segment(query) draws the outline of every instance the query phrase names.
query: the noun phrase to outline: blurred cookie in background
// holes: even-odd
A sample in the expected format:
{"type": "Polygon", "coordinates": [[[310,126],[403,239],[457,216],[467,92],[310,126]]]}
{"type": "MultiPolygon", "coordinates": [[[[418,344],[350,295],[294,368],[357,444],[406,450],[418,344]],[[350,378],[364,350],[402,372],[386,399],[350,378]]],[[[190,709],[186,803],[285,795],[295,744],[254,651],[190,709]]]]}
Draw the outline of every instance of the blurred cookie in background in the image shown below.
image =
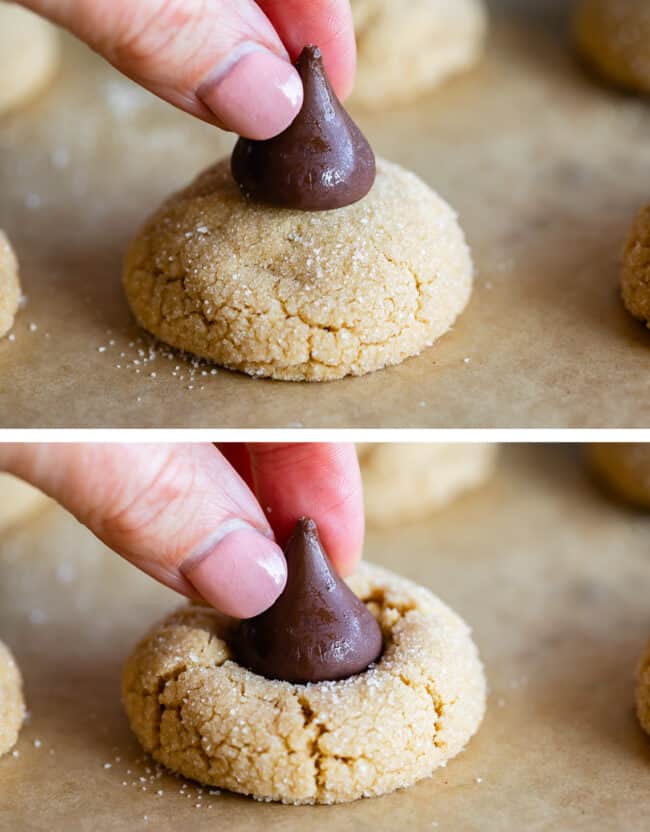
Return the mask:
{"type": "Polygon", "coordinates": [[[650,735],[650,643],[649,641],[638,665],[637,674],[636,701],[637,715],[643,729],[650,735]]]}
{"type": "Polygon", "coordinates": [[[481,58],[487,27],[487,13],[482,0],[359,0],[352,0],[358,55],[357,74],[351,102],[367,109],[379,109],[413,99],[446,81],[449,77],[473,66],[481,58]]]}
{"type": "Polygon", "coordinates": [[[650,3],[646,0],[581,0],[575,18],[575,35],[578,48],[585,59],[603,78],[616,85],[642,93],[650,93],[650,3]]]}
{"type": "Polygon", "coordinates": [[[650,443],[596,443],[589,446],[587,453],[590,466],[596,477],[607,491],[621,499],[638,507],[650,509],[650,443]]]}
{"type": "Polygon", "coordinates": [[[19,479],[8,474],[0,473],[0,532],[52,503],[52,501],[38,490],[19,479]]]}
{"type": "Polygon", "coordinates": [[[650,327],[650,203],[641,209],[634,221],[623,252],[623,260],[620,280],[621,292],[624,305],[630,314],[650,327]]]}
{"type": "Polygon", "coordinates": [[[483,484],[493,473],[499,446],[492,444],[382,444],[362,443],[357,445],[364,487],[366,517],[369,525],[386,526],[419,519],[447,505],[462,494],[483,484]]]}
{"type": "Polygon", "coordinates": [[[0,115],[18,106],[29,99],[44,87],[53,77],[59,62],[59,39],[55,28],[36,15],[12,3],[0,2],[0,115]]]}

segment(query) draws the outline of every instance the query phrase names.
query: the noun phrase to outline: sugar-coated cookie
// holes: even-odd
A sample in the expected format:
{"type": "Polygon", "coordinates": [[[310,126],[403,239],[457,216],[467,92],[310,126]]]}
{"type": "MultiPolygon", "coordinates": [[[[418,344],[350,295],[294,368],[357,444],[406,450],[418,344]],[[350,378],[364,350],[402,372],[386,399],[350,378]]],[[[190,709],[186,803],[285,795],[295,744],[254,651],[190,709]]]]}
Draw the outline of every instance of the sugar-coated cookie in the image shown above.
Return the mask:
{"type": "Polygon", "coordinates": [[[16,742],[25,717],[25,705],[23,697],[21,675],[13,656],[7,647],[0,640],[0,756],[12,749],[16,742]]]}
{"type": "Polygon", "coordinates": [[[351,102],[367,108],[378,109],[415,98],[440,84],[451,76],[474,65],[482,54],[487,24],[487,14],[483,0],[358,0],[352,0],[358,53],[358,68],[351,102]]]}
{"type": "Polygon", "coordinates": [[[241,667],[231,656],[227,626],[213,609],[189,604],[153,629],[127,661],[123,676],[123,701],[133,732],[146,750],[171,770],[204,783],[261,799],[289,803],[336,803],[384,794],[417,782],[460,752],[480,726],[485,707],[486,683],[482,666],[468,626],[450,609],[426,589],[375,566],[364,564],[348,583],[380,622],[385,644],[382,657],[365,671],[346,680],[305,685],[267,679],[241,667]]]}
{"type": "Polygon", "coordinates": [[[575,19],[575,30],[578,47],[585,58],[603,77],[617,85],[643,93],[650,93],[650,4],[645,0],[581,0],[575,19]]]}
{"type": "Polygon", "coordinates": [[[6,235],[0,229],[0,338],[7,334],[12,328],[19,305],[21,296],[21,288],[19,279],[18,262],[6,235]]]}
{"type": "Polygon", "coordinates": [[[168,200],[139,233],[127,252],[123,281],[130,306],[141,325],[165,342],[229,368],[274,379],[321,381],[362,374],[398,363],[419,352],[447,331],[470,299],[474,266],[455,212],[418,177],[396,165],[379,159],[376,182],[368,195],[357,203],[333,211],[311,212],[278,208],[246,199],[233,180],[227,159],[204,172],[193,184],[168,200]]]}

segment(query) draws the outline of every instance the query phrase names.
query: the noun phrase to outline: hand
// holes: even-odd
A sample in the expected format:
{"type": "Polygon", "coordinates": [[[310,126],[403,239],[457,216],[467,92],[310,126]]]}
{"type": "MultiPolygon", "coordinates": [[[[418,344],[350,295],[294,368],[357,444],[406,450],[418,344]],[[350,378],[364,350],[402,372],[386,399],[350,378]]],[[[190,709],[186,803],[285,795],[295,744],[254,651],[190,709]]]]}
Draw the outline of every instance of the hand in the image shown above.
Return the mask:
{"type": "Polygon", "coordinates": [[[19,0],[22,4],[70,30],[130,78],[176,106],[211,123],[253,139],[267,139],[283,131],[293,120],[302,106],[302,83],[291,63],[307,43],[321,46],[325,64],[336,92],[342,99],[350,93],[355,69],[356,51],[349,0],[150,0],[19,0]]]}
{"type": "Polygon", "coordinates": [[[354,446],[342,444],[227,444],[218,449],[209,443],[189,444],[0,444],[0,467],[28,481],[56,499],[110,547],[157,580],[191,598],[202,599],[225,614],[240,618],[252,617],[269,608],[283,590],[286,579],[286,563],[281,549],[301,514],[316,520],[323,544],[338,571],[344,575],[353,570],[361,555],[364,529],[361,481],[354,446]]]}

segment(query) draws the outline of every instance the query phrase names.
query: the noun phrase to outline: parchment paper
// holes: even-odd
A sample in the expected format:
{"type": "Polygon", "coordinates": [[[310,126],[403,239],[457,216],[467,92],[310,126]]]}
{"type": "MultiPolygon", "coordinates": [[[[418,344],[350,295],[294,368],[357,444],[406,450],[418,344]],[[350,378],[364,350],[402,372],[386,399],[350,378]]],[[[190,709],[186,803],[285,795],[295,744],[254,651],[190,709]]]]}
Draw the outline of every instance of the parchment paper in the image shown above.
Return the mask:
{"type": "Polygon", "coordinates": [[[129,237],[160,200],[228,150],[233,139],[146,95],[79,45],[67,41],[63,69],[47,95],[0,123],[0,225],[9,232],[18,250],[28,300],[15,329],[15,342],[0,341],[0,426],[324,427],[642,427],[650,425],[650,394],[645,379],[649,364],[650,333],[626,314],[617,295],[618,255],[635,211],[650,198],[650,108],[646,102],[614,92],[591,79],[575,59],[565,29],[571,2],[493,0],[493,26],[487,55],[481,66],[411,106],[377,115],[356,114],[377,152],[415,170],[458,209],[479,269],[473,300],[453,331],[436,345],[398,368],[322,386],[254,380],[222,370],[194,369],[177,355],[146,362],[120,286],[121,258],[129,237]]]}
{"type": "Polygon", "coordinates": [[[152,781],[119,704],[119,680],[122,660],[153,621],[178,603],[177,598],[109,553],[61,510],[53,508],[0,540],[0,636],[13,647],[24,672],[31,719],[18,740],[19,756],[0,759],[0,828],[25,832],[145,829],[175,832],[182,829],[287,832],[302,830],[469,830],[646,830],[649,809],[650,739],[640,730],[633,713],[633,668],[650,631],[650,518],[614,504],[591,483],[574,450],[539,446],[507,448],[493,482],[423,523],[368,537],[366,557],[424,583],[459,611],[472,625],[489,677],[490,695],[485,723],[464,753],[414,788],[393,795],[336,807],[301,808],[259,803],[226,793],[211,795],[166,774],[152,781]]]}

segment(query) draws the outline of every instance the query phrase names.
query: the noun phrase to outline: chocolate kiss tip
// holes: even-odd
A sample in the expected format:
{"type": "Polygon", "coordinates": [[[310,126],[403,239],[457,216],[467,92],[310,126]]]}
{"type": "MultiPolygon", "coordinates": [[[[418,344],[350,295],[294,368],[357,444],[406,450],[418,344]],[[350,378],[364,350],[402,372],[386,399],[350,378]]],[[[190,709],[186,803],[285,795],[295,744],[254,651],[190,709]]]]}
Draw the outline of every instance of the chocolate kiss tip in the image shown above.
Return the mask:
{"type": "Polygon", "coordinates": [[[231,159],[232,176],[246,196],[281,207],[310,211],[332,210],[357,202],[369,192],[375,180],[376,170],[374,154],[363,134],[342,106],[331,87],[324,68],[320,48],[306,45],[295,64],[303,82],[304,96],[302,109],[291,125],[277,137],[264,141],[240,138],[235,146],[231,159]]]}
{"type": "Polygon", "coordinates": [[[234,639],[234,650],[239,663],[266,678],[298,683],[332,681],[346,678],[364,671],[382,652],[382,635],[378,624],[367,608],[336,573],[322,547],[315,521],[300,517],[285,550],[288,573],[287,584],[282,594],[271,608],[257,617],[241,622],[234,639]]]}

